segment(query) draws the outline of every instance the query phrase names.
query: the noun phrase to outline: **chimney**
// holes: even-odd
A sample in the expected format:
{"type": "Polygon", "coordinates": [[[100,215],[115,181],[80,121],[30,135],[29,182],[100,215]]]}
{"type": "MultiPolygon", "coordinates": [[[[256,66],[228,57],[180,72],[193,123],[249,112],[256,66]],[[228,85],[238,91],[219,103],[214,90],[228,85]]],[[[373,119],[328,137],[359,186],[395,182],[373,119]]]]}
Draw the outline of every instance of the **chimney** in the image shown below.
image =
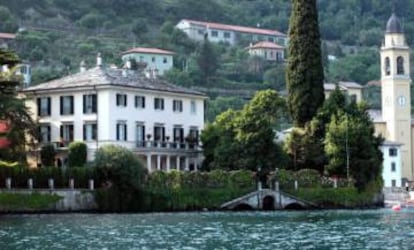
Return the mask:
{"type": "Polygon", "coordinates": [[[152,70],[153,69],[149,68],[145,71],[145,76],[150,79],[152,78],[152,70]]]}
{"type": "Polygon", "coordinates": [[[96,60],[96,65],[97,67],[101,67],[102,65],[102,60],[101,53],[98,53],[96,60]]]}
{"type": "Polygon", "coordinates": [[[153,75],[152,75],[155,80],[158,76],[159,70],[156,68],[154,68],[153,73],[153,75]]]}
{"type": "Polygon", "coordinates": [[[127,77],[128,73],[128,68],[129,70],[128,65],[128,63],[126,62],[122,68],[122,75],[123,77],[127,77]]]}
{"type": "Polygon", "coordinates": [[[80,72],[85,72],[86,71],[86,67],[85,62],[83,59],[80,63],[80,72]]]}

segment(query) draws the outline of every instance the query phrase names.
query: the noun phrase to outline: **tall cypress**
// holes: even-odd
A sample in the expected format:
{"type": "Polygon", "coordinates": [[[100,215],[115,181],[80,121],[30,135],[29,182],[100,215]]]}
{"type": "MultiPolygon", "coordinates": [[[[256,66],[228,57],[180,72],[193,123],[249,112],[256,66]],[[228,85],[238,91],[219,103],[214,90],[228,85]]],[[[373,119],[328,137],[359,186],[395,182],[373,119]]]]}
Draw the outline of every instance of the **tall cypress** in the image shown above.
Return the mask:
{"type": "Polygon", "coordinates": [[[320,34],[318,23],[318,15],[316,5],[316,0],[292,0],[292,10],[290,18],[289,33],[289,42],[288,51],[289,55],[286,73],[286,78],[288,93],[288,104],[293,121],[295,126],[302,127],[316,114],[318,108],[323,104],[324,98],[324,93],[323,84],[324,76],[322,62],[320,34]]]}

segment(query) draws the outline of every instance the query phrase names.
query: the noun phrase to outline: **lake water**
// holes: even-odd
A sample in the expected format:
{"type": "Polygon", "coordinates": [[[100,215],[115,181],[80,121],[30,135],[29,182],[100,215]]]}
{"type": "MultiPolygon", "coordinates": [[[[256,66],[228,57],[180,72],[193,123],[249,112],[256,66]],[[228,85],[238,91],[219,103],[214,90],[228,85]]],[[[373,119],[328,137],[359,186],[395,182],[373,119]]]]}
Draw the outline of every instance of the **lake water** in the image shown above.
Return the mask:
{"type": "Polygon", "coordinates": [[[182,250],[197,249],[330,249],[414,249],[414,210],[403,210],[399,212],[394,212],[388,208],[379,210],[343,210],[292,212],[283,211],[265,212],[224,212],[178,213],[122,214],[54,214],[28,215],[0,215],[0,249],[178,249],[182,250]]]}

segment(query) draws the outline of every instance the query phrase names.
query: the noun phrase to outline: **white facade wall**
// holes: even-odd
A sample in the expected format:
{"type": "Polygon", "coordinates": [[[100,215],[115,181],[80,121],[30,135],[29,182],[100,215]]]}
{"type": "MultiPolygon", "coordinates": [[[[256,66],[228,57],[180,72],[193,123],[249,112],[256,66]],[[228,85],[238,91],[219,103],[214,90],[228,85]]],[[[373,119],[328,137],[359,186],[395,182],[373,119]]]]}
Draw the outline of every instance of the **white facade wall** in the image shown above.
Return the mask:
{"type": "Polygon", "coordinates": [[[401,157],[400,146],[390,145],[383,145],[381,148],[383,155],[384,160],[383,161],[383,171],[382,175],[384,182],[384,187],[392,187],[393,185],[393,180],[395,183],[395,187],[402,187],[402,182],[401,161],[401,157]],[[390,149],[393,148],[397,149],[397,155],[395,156],[390,156],[390,149]],[[393,172],[392,165],[395,164],[395,169],[393,172]]]}
{"type": "Polygon", "coordinates": [[[144,70],[153,69],[158,69],[158,75],[162,75],[173,67],[173,56],[169,54],[162,54],[146,53],[142,53],[132,52],[134,53],[129,53],[122,56],[122,60],[125,62],[129,59],[135,59],[137,63],[138,62],[144,62],[148,65],[147,66],[144,70]]]}
{"type": "Polygon", "coordinates": [[[64,123],[73,123],[74,127],[74,141],[83,141],[83,126],[85,123],[96,122],[97,126],[97,134],[98,140],[89,141],[85,141],[88,147],[88,160],[93,160],[96,149],[106,144],[115,144],[124,146],[132,150],[136,149],[136,125],[138,121],[145,125],[145,135],[150,134],[153,140],[154,124],[162,124],[165,128],[165,135],[173,139],[173,129],[174,125],[180,125],[184,130],[184,137],[188,134],[190,127],[197,127],[200,132],[204,127],[204,101],[205,97],[201,96],[161,91],[154,91],[120,87],[116,88],[103,87],[87,90],[71,90],[64,92],[52,92],[34,95],[26,102],[33,115],[33,118],[41,124],[49,124],[51,128],[51,143],[58,143],[61,141],[60,134],[60,126],[64,123]],[[97,94],[97,114],[83,114],[83,94],[97,94]],[[37,99],[43,97],[51,97],[51,115],[44,117],[37,117],[37,99]],[[60,96],[74,96],[74,114],[70,115],[60,115],[60,96]],[[118,121],[123,121],[127,126],[127,141],[118,141],[116,137],[116,125],[118,121]],[[125,107],[116,105],[116,94],[127,94],[127,106],[125,107]],[[164,110],[154,110],[154,97],[164,98],[164,110]],[[135,96],[145,96],[145,108],[135,108],[135,96]],[[173,112],[173,100],[182,100],[183,112],[173,112]],[[196,106],[196,113],[192,113],[190,109],[191,101],[194,101],[196,106]]]}

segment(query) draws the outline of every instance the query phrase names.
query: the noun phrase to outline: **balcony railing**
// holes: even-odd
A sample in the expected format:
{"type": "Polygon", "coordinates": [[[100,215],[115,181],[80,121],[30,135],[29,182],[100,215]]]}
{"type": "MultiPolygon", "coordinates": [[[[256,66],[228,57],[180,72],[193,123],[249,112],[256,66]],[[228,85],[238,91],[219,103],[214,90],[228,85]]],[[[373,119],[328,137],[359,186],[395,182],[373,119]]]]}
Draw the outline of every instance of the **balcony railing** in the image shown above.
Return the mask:
{"type": "Polygon", "coordinates": [[[144,141],[136,141],[136,147],[139,148],[159,148],[166,149],[185,150],[195,150],[200,149],[200,146],[198,142],[178,142],[158,141],[153,141],[148,140],[144,141]]]}

